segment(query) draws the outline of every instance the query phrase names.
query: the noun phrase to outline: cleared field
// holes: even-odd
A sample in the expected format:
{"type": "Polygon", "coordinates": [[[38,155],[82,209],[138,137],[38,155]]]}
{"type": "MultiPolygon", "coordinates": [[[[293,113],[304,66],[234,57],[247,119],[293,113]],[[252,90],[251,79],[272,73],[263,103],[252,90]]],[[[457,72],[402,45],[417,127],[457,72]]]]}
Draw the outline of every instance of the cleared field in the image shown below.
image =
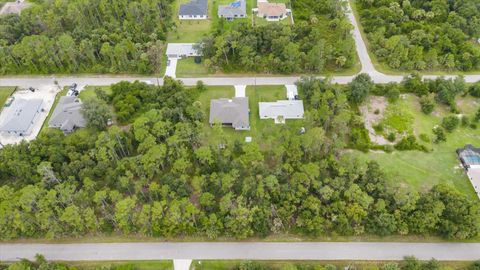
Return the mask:
{"type": "MultiPolygon", "coordinates": [[[[438,105],[435,111],[430,115],[426,115],[422,113],[417,97],[408,94],[404,100],[398,101],[398,106],[402,106],[403,110],[407,111],[415,117],[411,127],[414,133],[417,137],[421,134],[425,134],[430,138],[430,142],[417,140],[433,150],[427,153],[419,151],[395,151],[391,153],[377,152],[376,151],[365,153],[356,151],[352,154],[363,160],[376,160],[390,177],[389,178],[392,184],[408,187],[419,190],[426,190],[437,184],[444,183],[455,187],[460,191],[475,199],[474,191],[457,157],[455,150],[462,147],[467,144],[479,145],[480,139],[480,129],[473,129],[469,127],[460,127],[451,133],[447,134],[447,141],[442,143],[436,144],[432,142],[434,137],[433,130],[434,126],[439,125],[443,117],[449,114],[447,109],[443,106],[438,105]]],[[[462,113],[471,116],[476,109],[477,100],[470,97],[457,98],[457,102],[462,113]]]]}

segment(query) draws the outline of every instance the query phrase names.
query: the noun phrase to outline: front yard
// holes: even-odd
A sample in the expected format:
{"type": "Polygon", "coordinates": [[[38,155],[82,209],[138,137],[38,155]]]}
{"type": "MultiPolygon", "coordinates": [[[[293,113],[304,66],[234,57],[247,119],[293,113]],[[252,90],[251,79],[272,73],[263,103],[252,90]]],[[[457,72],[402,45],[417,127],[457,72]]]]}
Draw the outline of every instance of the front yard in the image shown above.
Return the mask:
{"type": "Polygon", "coordinates": [[[280,129],[287,128],[293,130],[300,130],[304,122],[303,120],[287,120],[285,125],[275,125],[273,119],[260,120],[258,102],[263,101],[276,101],[286,98],[286,88],[283,86],[247,86],[246,91],[246,95],[249,99],[250,119],[250,131],[237,131],[228,127],[224,127],[219,131],[209,125],[208,121],[210,105],[210,100],[220,98],[230,98],[235,96],[234,86],[209,86],[206,91],[200,94],[199,100],[205,113],[203,141],[206,144],[218,141],[222,135],[229,141],[233,141],[237,140],[241,142],[245,142],[245,137],[252,137],[252,141],[258,143],[261,147],[266,148],[273,144],[271,143],[278,139],[276,135],[280,129]]]}

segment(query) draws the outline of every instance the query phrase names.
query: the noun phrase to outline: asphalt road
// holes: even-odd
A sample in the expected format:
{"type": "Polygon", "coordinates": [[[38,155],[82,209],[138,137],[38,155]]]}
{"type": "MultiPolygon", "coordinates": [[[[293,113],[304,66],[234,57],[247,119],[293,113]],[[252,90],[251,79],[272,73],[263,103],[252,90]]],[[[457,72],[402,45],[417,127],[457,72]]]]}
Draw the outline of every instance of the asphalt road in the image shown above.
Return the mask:
{"type": "Polygon", "coordinates": [[[443,261],[471,261],[480,259],[480,243],[394,243],[372,242],[293,242],[289,243],[265,242],[251,242],[233,243],[211,242],[179,243],[170,243],[106,243],[84,244],[0,244],[0,261],[15,261],[22,258],[33,259],[36,253],[43,254],[48,260],[76,261],[95,260],[146,260],[201,259],[224,260],[228,259],[269,260],[399,260],[406,256],[412,255],[423,260],[434,258],[443,261]]]}

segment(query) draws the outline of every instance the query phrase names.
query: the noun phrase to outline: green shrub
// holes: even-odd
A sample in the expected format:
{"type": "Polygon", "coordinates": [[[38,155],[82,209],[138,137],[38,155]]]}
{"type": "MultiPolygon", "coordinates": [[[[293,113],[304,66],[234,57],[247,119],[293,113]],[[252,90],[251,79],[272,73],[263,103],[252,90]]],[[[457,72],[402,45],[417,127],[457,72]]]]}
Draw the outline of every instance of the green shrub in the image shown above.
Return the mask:
{"type": "Polygon", "coordinates": [[[433,98],[428,96],[424,96],[420,98],[420,103],[422,112],[428,115],[432,113],[435,108],[435,102],[433,98]]]}
{"type": "Polygon", "coordinates": [[[378,115],[380,112],[379,108],[378,110],[377,108],[374,112],[375,115],[378,115]]]}
{"type": "Polygon", "coordinates": [[[380,123],[378,124],[373,126],[373,128],[377,134],[382,134],[384,130],[384,127],[382,123],[380,123]]]}
{"type": "Polygon", "coordinates": [[[437,143],[444,142],[446,141],[446,137],[445,130],[441,127],[438,126],[433,129],[433,132],[435,136],[434,142],[437,143]]]}
{"type": "Polygon", "coordinates": [[[420,140],[424,141],[422,142],[430,143],[431,141],[430,136],[429,138],[428,134],[423,133],[419,135],[420,140]]]}
{"type": "Polygon", "coordinates": [[[469,116],[463,115],[461,119],[461,124],[464,128],[465,127],[469,126],[470,122],[470,119],[467,117],[469,116]]]}
{"type": "Polygon", "coordinates": [[[450,115],[445,117],[444,117],[441,124],[444,129],[448,132],[452,132],[454,130],[459,126],[460,122],[459,118],[455,115],[450,115]]]}
{"type": "Polygon", "coordinates": [[[421,151],[428,152],[428,149],[423,145],[418,144],[415,137],[416,136],[410,135],[403,138],[395,145],[395,149],[402,151],[411,150],[417,150],[421,151]]]}
{"type": "Polygon", "coordinates": [[[387,140],[391,142],[394,142],[396,139],[396,134],[394,132],[390,132],[387,137],[387,140]]]}

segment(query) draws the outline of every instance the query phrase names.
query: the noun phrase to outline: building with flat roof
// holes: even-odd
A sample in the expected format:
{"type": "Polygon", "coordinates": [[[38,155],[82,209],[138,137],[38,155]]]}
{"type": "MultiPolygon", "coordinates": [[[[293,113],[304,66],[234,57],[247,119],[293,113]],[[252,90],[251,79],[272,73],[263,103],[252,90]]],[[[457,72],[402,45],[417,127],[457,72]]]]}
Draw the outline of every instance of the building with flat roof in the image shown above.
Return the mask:
{"type": "Polygon", "coordinates": [[[36,119],[41,112],[43,108],[43,99],[23,99],[19,98],[14,100],[10,107],[5,115],[4,114],[5,119],[0,126],[0,132],[4,132],[21,136],[25,136],[30,134],[33,125],[36,119]]]}
{"type": "Polygon", "coordinates": [[[209,122],[211,126],[215,123],[219,123],[225,126],[230,126],[236,130],[250,130],[249,119],[249,112],[248,97],[234,97],[230,99],[226,98],[212,99],[210,105],[210,113],[209,122]]]}
{"type": "Polygon", "coordinates": [[[274,119],[276,124],[284,124],[286,119],[303,119],[304,115],[304,108],[302,100],[281,100],[274,102],[259,102],[259,115],[260,119],[274,119]]]}
{"type": "Polygon", "coordinates": [[[246,18],[246,4],[245,0],[238,0],[238,1],[231,3],[227,5],[219,5],[218,10],[218,15],[220,18],[224,18],[228,20],[233,20],[237,18],[246,18]]]}
{"type": "Polygon", "coordinates": [[[81,111],[82,107],[82,104],[78,98],[74,96],[64,96],[60,98],[59,102],[52,115],[48,124],[50,128],[58,128],[65,133],[72,133],[75,129],[85,127],[86,125],[86,121],[83,116],[81,111]]]}
{"type": "Polygon", "coordinates": [[[180,5],[179,14],[179,19],[184,20],[192,20],[207,19],[208,15],[208,0],[192,0],[188,3],[180,5]]]}

